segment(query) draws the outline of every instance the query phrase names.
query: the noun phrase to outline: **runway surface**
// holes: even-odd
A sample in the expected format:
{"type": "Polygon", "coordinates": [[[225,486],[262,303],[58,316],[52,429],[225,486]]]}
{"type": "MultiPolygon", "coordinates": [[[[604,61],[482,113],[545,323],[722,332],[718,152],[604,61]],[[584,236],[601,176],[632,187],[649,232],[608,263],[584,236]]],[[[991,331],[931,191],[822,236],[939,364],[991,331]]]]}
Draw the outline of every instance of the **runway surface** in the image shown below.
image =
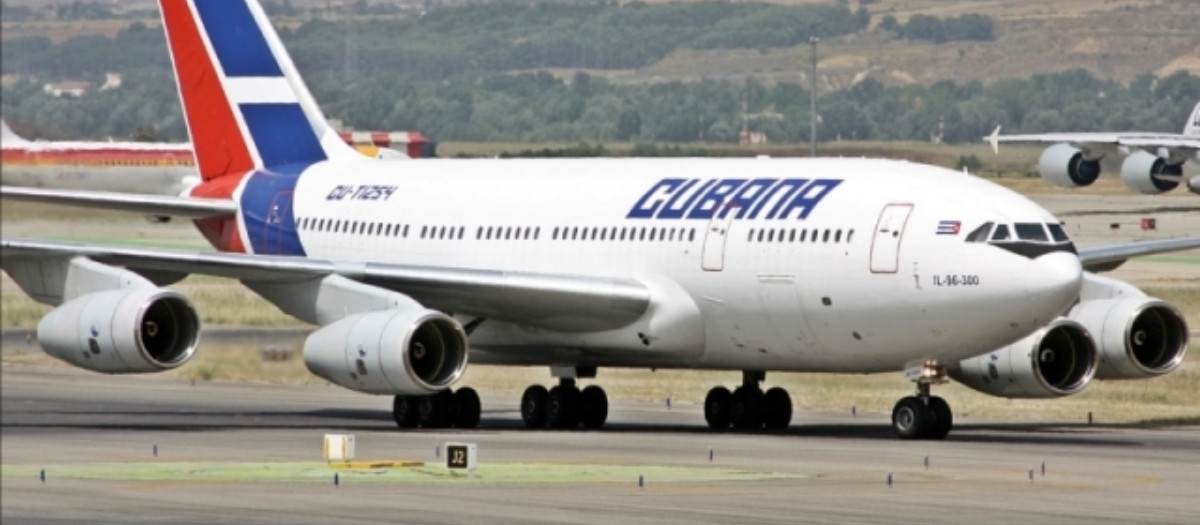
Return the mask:
{"type": "Polygon", "coordinates": [[[484,396],[484,428],[472,431],[399,431],[391,424],[388,399],[357,394],[334,387],[196,382],[163,376],[109,377],[80,371],[11,365],[2,370],[2,519],[4,523],[447,523],[905,523],[1192,523],[1200,509],[1200,427],[1145,428],[973,421],[961,424],[945,442],[902,442],[892,438],[885,414],[798,413],[791,429],[782,433],[712,433],[703,427],[701,406],[615,403],[607,430],[590,432],[527,431],[521,428],[516,398],[484,396]],[[439,447],[447,441],[476,442],[484,465],[542,465],[550,472],[546,479],[509,481],[503,476],[452,479],[444,475],[390,482],[347,474],[335,487],[331,474],[306,480],[190,479],[188,475],[70,479],[84,465],[204,465],[238,463],[265,468],[286,462],[319,462],[325,433],[354,433],[359,459],[407,459],[439,464],[439,447]],[[707,481],[686,481],[688,473],[716,473],[707,481]],[[617,478],[591,474],[619,466],[617,478]]]}

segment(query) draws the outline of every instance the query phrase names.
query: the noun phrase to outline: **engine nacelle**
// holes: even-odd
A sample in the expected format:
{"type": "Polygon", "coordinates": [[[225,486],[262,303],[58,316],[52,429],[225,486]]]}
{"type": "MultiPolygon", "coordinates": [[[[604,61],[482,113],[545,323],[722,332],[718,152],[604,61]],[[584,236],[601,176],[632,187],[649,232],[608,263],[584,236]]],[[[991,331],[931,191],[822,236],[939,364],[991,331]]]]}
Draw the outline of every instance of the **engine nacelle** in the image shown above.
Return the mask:
{"type": "Polygon", "coordinates": [[[44,317],[38,325],[38,342],[47,354],[82,368],[105,373],[143,373],[163,371],[181,366],[194,355],[199,342],[200,320],[194,308],[184,296],[167,289],[145,287],[86,294],[57,307],[44,317]]]}
{"type": "Polygon", "coordinates": [[[1145,296],[1135,296],[1114,299],[1083,301],[1071,310],[1069,317],[1085,326],[1096,339],[1099,347],[1099,364],[1096,377],[1100,379],[1136,379],[1168,374],[1182,363],[1188,346],[1189,332],[1185,319],[1175,307],[1159,299],[1145,296]]]}
{"type": "Polygon", "coordinates": [[[1097,369],[1097,355],[1095,343],[1084,326],[1068,318],[1059,318],[1022,340],[1001,349],[965,360],[949,367],[949,375],[957,381],[975,390],[998,397],[1027,399],[1038,398],[1056,398],[1078,393],[1090,382],[1097,369]]]}
{"type": "Polygon", "coordinates": [[[353,315],[317,330],[307,338],[304,347],[304,359],[309,370],[314,374],[346,388],[366,393],[392,395],[420,395],[444,390],[457,381],[465,371],[468,360],[467,334],[456,320],[438,312],[418,307],[411,307],[353,315]]]}
{"type": "Polygon", "coordinates": [[[1121,172],[1121,180],[1129,189],[1144,194],[1157,194],[1172,190],[1180,184],[1179,179],[1182,175],[1182,163],[1170,164],[1164,159],[1147,152],[1139,150],[1128,155],[1122,163],[1121,172]],[[1157,178],[1158,174],[1172,177],[1171,179],[1157,178]]]}
{"type": "Polygon", "coordinates": [[[1101,168],[1099,158],[1088,160],[1082,151],[1068,144],[1060,143],[1051,146],[1044,150],[1039,159],[1038,168],[1041,175],[1048,181],[1060,187],[1073,188],[1088,186],[1095,182],[1101,173],[1101,168]]]}

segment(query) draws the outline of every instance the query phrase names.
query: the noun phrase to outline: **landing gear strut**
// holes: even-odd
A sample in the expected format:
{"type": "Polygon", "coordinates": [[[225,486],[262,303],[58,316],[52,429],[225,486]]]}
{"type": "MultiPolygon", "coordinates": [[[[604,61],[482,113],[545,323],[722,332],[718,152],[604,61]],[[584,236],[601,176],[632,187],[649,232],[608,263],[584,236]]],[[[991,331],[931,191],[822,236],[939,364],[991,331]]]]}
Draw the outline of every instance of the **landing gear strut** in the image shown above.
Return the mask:
{"type": "Polygon", "coordinates": [[[418,426],[425,428],[447,428],[452,426],[458,428],[474,428],[478,426],[481,414],[481,404],[477,392],[467,386],[456,391],[446,390],[434,394],[421,396],[394,396],[393,405],[393,416],[397,425],[402,428],[414,428],[418,426]]]}
{"type": "MultiPolygon", "coordinates": [[[[559,377],[559,384],[548,390],[542,385],[532,385],[525,390],[521,400],[521,415],[527,427],[567,429],[581,427],[591,429],[601,428],[606,421],[608,413],[608,400],[605,392],[600,386],[592,385],[580,390],[576,383],[575,377],[559,377]]],[[[558,374],[562,371],[556,369],[554,373],[558,374]]],[[[593,368],[590,375],[595,376],[593,368]]]]}
{"type": "Polygon", "coordinates": [[[771,388],[764,393],[759,384],[765,377],[765,371],[744,371],[742,385],[731,393],[727,388],[720,386],[712,388],[706,396],[705,405],[705,420],[712,429],[725,429],[731,425],[738,429],[756,429],[765,427],[769,429],[784,429],[791,423],[792,407],[790,396],[785,389],[778,387],[771,388]]]}
{"type": "Polygon", "coordinates": [[[895,405],[892,415],[892,426],[897,436],[903,439],[925,439],[940,440],[947,436],[953,425],[953,416],[950,406],[942,398],[930,395],[931,385],[946,382],[946,368],[935,361],[926,361],[919,366],[906,369],[906,375],[917,383],[917,395],[901,398],[895,405]]]}

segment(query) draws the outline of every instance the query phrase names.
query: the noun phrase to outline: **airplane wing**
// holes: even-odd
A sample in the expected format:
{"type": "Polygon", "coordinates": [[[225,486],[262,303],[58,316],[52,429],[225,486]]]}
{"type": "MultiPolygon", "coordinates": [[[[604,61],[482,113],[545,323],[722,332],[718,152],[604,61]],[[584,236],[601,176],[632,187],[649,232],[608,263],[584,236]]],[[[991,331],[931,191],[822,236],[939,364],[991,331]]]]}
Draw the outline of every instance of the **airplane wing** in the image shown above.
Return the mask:
{"type": "Polygon", "coordinates": [[[50,190],[35,188],[7,186],[0,186],[0,196],[7,200],[33,202],[129,212],[155,216],[195,219],[235,215],[238,210],[237,203],[231,200],[170,196],[132,194],[90,191],[50,190]]]}
{"type": "Polygon", "coordinates": [[[644,284],[636,280],[493,270],[337,261],[294,257],[212,252],[193,252],[127,247],[106,246],[60,241],[16,239],[0,239],[1,259],[6,267],[22,259],[86,257],[99,263],[126,268],[155,281],[156,277],[169,276],[174,280],[193,273],[238,279],[252,286],[308,281],[334,275],[408,295],[428,307],[451,313],[512,322],[528,326],[560,330],[599,330],[621,327],[633,322],[650,307],[650,292],[644,284]]]}
{"type": "Polygon", "coordinates": [[[1068,143],[1085,150],[1114,150],[1120,147],[1129,147],[1143,149],[1165,148],[1174,151],[1192,152],[1200,151],[1200,137],[1178,134],[1142,132],[1122,132],[1118,133],[1098,132],[1059,133],[1000,135],[1000,125],[985,139],[998,154],[999,143],[1068,143]]]}
{"type": "Polygon", "coordinates": [[[1172,252],[1200,248],[1200,237],[1190,237],[1186,238],[1138,242],[1082,248],[1078,250],[1081,263],[1085,270],[1095,272],[1110,271],[1120,266],[1129,258],[1154,254],[1172,252]]]}

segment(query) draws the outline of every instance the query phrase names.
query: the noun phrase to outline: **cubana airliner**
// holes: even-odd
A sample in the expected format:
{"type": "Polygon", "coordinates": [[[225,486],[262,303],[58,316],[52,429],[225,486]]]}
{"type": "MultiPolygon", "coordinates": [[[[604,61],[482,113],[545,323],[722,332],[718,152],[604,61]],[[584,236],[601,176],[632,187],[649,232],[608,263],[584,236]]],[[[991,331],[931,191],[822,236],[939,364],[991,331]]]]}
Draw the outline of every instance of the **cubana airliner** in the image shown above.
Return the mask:
{"type": "MultiPolygon", "coordinates": [[[[202,183],[180,197],[146,197],[112,193],[56,192],[31,199],[191,218],[217,251],[198,253],[29,239],[3,240],[3,267],[30,296],[57,307],[40,322],[37,338],[46,352],[77,366],[105,373],[155,372],[180,366],[197,352],[200,319],[188,299],[164,286],[193,273],[235,278],[291,316],[320,326],[304,342],[303,357],[312,373],[351,390],[392,397],[395,422],[401,427],[476,427],[480,421],[480,396],[459,381],[469,363],[547,366],[558,384],[529,386],[521,399],[521,416],[528,427],[595,428],[605,424],[608,404],[599,369],[617,367],[727,370],[742,373],[734,391],[716,385],[705,398],[704,415],[710,428],[785,428],[793,418],[791,396],[781,388],[762,389],[767,372],[904,373],[916,392],[896,402],[892,422],[899,437],[941,439],[952,429],[952,410],[931,388],[952,378],[991,395],[1015,398],[1059,397],[1078,393],[1094,379],[1151,378],[1178,369],[1187,348],[1188,329],[1178,309],[1121,282],[1091,273],[1117,266],[1131,256],[1200,247],[1200,237],[1077,249],[1051,214],[1019,194],[960,172],[907,162],[857,159],[732,159],[440,160],[408,162],[364,158],[339,140],[309,92],[260,5],[252,0],[161,0],[163,19],[202,183]]],[[[22,189],[4,188],[6,199],[27,198],[22,189]]]]}

